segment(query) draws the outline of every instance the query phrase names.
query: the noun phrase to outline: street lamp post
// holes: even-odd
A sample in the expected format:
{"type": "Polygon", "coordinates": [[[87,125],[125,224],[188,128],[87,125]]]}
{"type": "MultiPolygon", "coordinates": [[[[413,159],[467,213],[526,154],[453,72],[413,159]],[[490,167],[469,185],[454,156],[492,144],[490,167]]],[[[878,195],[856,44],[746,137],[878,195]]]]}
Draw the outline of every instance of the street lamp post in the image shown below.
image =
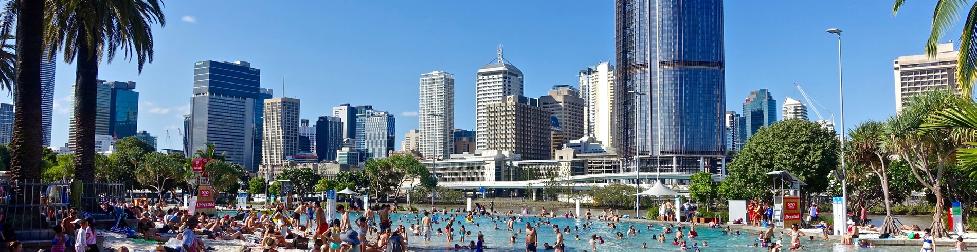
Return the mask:
{"type": "Polygon", "coordinates": [[[636,176],[636,183],[635,206],[635,214],[634,218],[639,218],[640,195],[640,161],[639,157],[640,152],[639,143],[640,140],[638,132],[639,125],[638,114],[639,116],[638,105],[638,97],[647,94],[636,90],[638,89],[635,86],[635,90],[630,90],[627,92],[635,95],[634,107],[635,113],[635,123],[634,127],[635,133],[635,151],[634,160],[636,176]]]}
{"type": "MultiPolygon", "coordinates": [[[[847,189],[846,191],[847,182],[845,166],[845,160],[843,154],[845,147],[844,99],[844,91],[842,55],[842,30],[835,28],[831,28],[825,31],[827,32],[836,35],[837,40],[838,58],[838,68],[839,90],[840,120],[840,146],[842,153],[840,160],[842,181],[842,194],[843,216],[847,216],[847,189]]],[[[835,223],[840,223],[842,230],[846,229],[847,222],[843,220],[835,223]]]]}

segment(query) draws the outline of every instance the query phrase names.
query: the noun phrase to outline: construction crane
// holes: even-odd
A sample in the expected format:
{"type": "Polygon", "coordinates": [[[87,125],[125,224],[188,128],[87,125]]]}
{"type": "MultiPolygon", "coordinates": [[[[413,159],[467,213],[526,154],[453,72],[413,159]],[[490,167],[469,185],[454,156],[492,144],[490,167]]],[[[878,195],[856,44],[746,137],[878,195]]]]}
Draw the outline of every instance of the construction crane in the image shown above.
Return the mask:
{"type": "Polygon", "coordinates": [[[801,84],[794,82],[796,88],[801,94],[805,100],[810,106],[818,118],[818,121],[830,122],[832,126],[834,123],[834,115],[832,114],[830,119],[828,120],[825,119],[820,112],[818,108],[821,105],[814,103],[814,102],[800,85],[801,84]]]}

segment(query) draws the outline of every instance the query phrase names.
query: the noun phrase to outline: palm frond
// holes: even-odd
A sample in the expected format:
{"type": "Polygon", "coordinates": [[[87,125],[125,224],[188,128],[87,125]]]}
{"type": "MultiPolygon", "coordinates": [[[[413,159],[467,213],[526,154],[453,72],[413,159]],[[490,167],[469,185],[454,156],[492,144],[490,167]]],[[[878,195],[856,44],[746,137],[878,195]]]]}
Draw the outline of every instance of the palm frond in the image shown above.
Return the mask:
{"type": "Polygon", "coordinates": [[[938,1],[934,10],[932,20],[931,33],[926,43],[926,53],[931,56],[935,56],[937,52],[937,46],[943,34],[959,16],[959,12],[970,0],[938,0],[938,1]]]}
{"type": "Polygon", "coordinates": [[[46,32],[44,41],[52,46],[47,47],[51,54],[63,49],[65,61],[72,62],[80,45],[88,45],[91,54],[100,59],[105,58],[109,64],[114,60],[117,53],[121,53],[123,58],[129,60],[135,57],[140,73],[146,63],[153,61],[154,46],[153,42],[152,27],[156,24],[165,25],[165,16],[162,10],[163,3],[159,0],[116,0],[94,1],[72,0],[48,0],[48,10],[45,15],[46,20],[51,26],[46,32]]]}
{"type": "Polygon", "coordinates": [[[892,10],[894,15],[897,14],[901,7],[904,5],[905,1],[906,0],[895,0],[893,6],[893,10],[892,10]]]}
{"type": "Polygon", "coordinates": [[[973,92],[973,84],[977,70],[977,43],[974,39],[977,34],[977,3],[971,7],[964,25],[960,40],[961,45],[959,50],[957,66],[957,77],[961,94],[966,97],[971,97],[973,92]]]}

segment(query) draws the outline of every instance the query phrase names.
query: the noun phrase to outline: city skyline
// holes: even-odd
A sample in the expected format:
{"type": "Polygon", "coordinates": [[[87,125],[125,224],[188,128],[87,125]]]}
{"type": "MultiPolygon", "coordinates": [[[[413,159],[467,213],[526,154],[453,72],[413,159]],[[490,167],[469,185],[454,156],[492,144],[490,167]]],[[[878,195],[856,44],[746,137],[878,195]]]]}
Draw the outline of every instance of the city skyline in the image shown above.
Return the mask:
{"type": "MultiPolygon", "coordinates": [[[[459,76],[456,93],[460,98],[474,94],[474,71],[494,58],[492,51],[498,43],[505,44],[506,54],[526,75],[524,96],[537,97],[554,85],[576,83],[578,70],[602,61],[613,61],[613,3],[603,2],[566,6],[541,3],[519,3],[522,9],[505,15],[504,24],[520,24],[513,27],[475,18],[456,24],[448,24],[471,15],[485,15],[466,10],[468,3],[432,2],[411,6],[405,3],[365,4],[340,3],[323,8],[336,17],[323,17],[322,29],[306,35],[276,33],[272,38],[260,38],[266,43],[238,43],[249,36],[242,28],[257,21],[241,21],[230,29],[214,31],[213,26],[228,26],[217,22],[263,10],[290,23],[316,18],[284,17],[291,11],[303,11],[274,6],[265,8],[257,3],[243,3],[223,13],[209,11],[227,7],[221,4],[173,2],[167,5],[166,12],[174,21],[156,35],[159,57],[139,76],[131,63],[121,60],[103,66],[99,79],[133,80],[140,83],[140,129],[159,137],[159,148],[181,149],[182,114],[188,112],[192,75],[188,65],[199,60],[213,59],[224,61],[247,60],[263,71],[262,88],[279,89],[284,76],[290,96],[312,101],[304,107],[301,118],[312,120],[329,113],[328,108],[342,103],[371,104],[381,108],[398,108],[390,112],[398,116],[397,139],[416,124],[416,76],[432,69],[443,69],[459,76]],[[380,41],[420,37],[428,33],[417,31],[444,26],[458,37],[476,35],[482,41],[444,48],[445,43],[452,43],[463,38],[452,38],[434,43],[429,39],[411,43],[432,43],[419,48],[399,46],[381,49],[389,44],[380,41]],[[347,27],[346,21],[375,8],[403,25],[381,20],[347,27]],[[440,56],[413,62],[414,66],[398,68],[393,66],[363,67],[381,57],[390,61],[417,60],[416,55],[436,53],[440,56]],[[285,50],[268,41],[328,40],[342,38],[318,47],[285,43],[298,49],[285,50]],[[445,17],[427,18],[409,10],[433,7],[451,11],[445,17]],[[532,18],[520,16],[542,10],[581,13],[579,17],[567,18],[549,14],[532,18]],[[315,64],[319,60],[296,58],[307,54],[324,56],[327,61],[315,64]],[[359,46],[364,31],[373,39],[359,46]],[[542,36],[523,36],[540,30],[549,30],[542,36]],[[378,36],[389,29],[401,29],[408,30],[378,36]],[[385,93],[363,93],[354,90],[381,90],[385,93]],[[367,49],[384,50],[367,56],[367,49]],[[193,43],[174,42],[191,38],[193,43]],[[588,30],[587,36],[578,35],[581,30],[588,30]]],[[[928,32],[929,8],[922,3],[908,3],[897,17],[892,16],[890,3],[855,3],[827,1],[823,3],[739,3],[726,5],[725,26],[727,55],[726,108],[736,108],[749,90],[768,87],[776,96],[798,96],[791,83],[803,83],[810,94],[831,113],[838,114],[833,40],[824,34],[824,28],[836,26],[846,30],[846,79],[848,92],[893,93],[891,63],[896,56],[920,54],[925,36],[905,36],[906,32],[928,32]],[[780,20],[784,22],[764,30],[750,29],[749,23],[763,20],[780,20]],[[773,72],[768,64],[777,61],[806,63],[777,67],[773,72]],[[769,16],[750,16],[756,10],[769,12],[769,16]],[[893,42],[878,45],[880,40],[893,42]]],[[[72,76],[61,74],[56,77],[53,147],[63,146],[67,140],[72,76]]],[[[865,100],[849,98],[848,119],[850,126],[868,119],[882,120],[895,113],[894,98],[889,95],[865,100]]],[[[459,99],[456,105],[455,128],[474,129],[474,103],[459,99]]],[[[58,61],[58,73],[72,73],[74,66],[58,61]]],[[[255,29],[270,29],[279,25],[261,24],[255,29]]]]}

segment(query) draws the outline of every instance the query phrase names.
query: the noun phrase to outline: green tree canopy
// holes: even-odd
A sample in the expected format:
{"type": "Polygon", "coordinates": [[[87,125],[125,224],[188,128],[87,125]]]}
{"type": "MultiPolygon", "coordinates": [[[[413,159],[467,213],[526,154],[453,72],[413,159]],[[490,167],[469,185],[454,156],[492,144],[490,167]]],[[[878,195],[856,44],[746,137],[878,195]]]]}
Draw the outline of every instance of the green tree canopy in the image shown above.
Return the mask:
{"type": "Polygon", "coordinates": [[[316,172],[309,168],[289,168],[282,171],[282,173],[277,176],[277,179],[282,180],[290,180],[296,193],[303,195],[314,191],[314,187],[321,177],[316,172]]]}
{"type": "Polygon", "coordinates": [[[156,152],[152,152],[144,156],[144,160],[140,165],[136,173],[136,180],[145,186],[155,189],[162,200],[162,192],[171,188],[176,185],[177,180],[185,178],[186,174],[183,160],[177,159],[165,154],[156,152]]]}
{"type": "Polygon", "coordinates": [[[257,177],[252,177],[248,182],[248,192],[252,195],[260,194],[265,192],[266,182],[264,178],[255,176],[257,177]]]}
{"type": "Polygon", "coordinates": [[[219,192],[236,193],[240,187],[240,178],[244,175],[244,171],[239,165],[220,160],[212,160],[205,165],[205,170],[209,177],[212,186],[219,192]]]}
{"type": "Polygon", "coordinates": [[[770,191],[770,183],[766,173],[771,171],[780,170],[787,171],[796,176],[808,185],[803,189],[809,193],[818,193],[823,192],[827,189],[828,183],[827,177],[831,171],[838,167],[838,156],[839,144],[833,131],[822,128],[818,123],[794,119],[778,122],[768,127],[764,127],[759,130],[749,139],[744,147],[729,166],[727,178],[723,182],[720,187],[722,194],[729,199],[753,199],[768,198],[770,191]]]}
{"type": "Polygon", "coordinates": [[[711,204],[716,197],[718,190],[718,185],[713,181],[711,173],[705,172],[697,172],[690,177],[689,191],[691,199],[700,203],[711,204]]]}

